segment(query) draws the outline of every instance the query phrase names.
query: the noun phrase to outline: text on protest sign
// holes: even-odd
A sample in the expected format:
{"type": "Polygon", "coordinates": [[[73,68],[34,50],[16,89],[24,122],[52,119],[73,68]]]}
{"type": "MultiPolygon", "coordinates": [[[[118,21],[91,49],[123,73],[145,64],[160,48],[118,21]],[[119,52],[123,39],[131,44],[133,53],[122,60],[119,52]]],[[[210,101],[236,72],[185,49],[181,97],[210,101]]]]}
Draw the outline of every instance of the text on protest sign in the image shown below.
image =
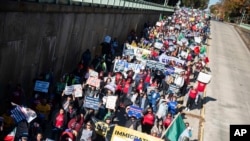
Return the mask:
{"type": "Polygon", "coordinates": [[[117,60],[114,67],[113,71],[116,72],[120,72],[124,71],[125,67],[125,62],[122,60],[117,60]]]}
{"type": "Polygon", "coordinates": [[[129,117],[133,116],[137,118],[138,119],[142,117],[142,113],[143,109],[139,107],[135,106],[130,106],[129,108],[128,115],[129,117]]]}
{"type": "Polygon", "coordinates": [[[35,83],[34,91],[42,92],[47,93],[49,88],[50,83],[49,82],[41,81],[37,80],[35,83]]]}
{"type": "Polygon", "coordinates": [[[111,109],[115,109],[116,105],[117,96],[109,96],[107,97],[106,108],[111,109]]]}
{"type": "Polygon", "coordinates": [[[89,76],[96,77],[98,77],[98,72],[95,71],[91,69],[89,71],[89,76]]]}
{"type": "Polygon", "coordinates": [[[82,97],[82,85],[80,84],[76,84],[78,85],[73,85],[74,93],[75,97],[82,97]]]}
{"type": "Polygon", "coordinates": [[[162,139],[158,138],[155,137],[138,131],[128,128],[120,126],[115,126],[112,136],[111,141],[134,141],[138,140],[143,141],[163,141],[162,139]]]}
{"type": "Polygon", "coordinates": [[[98,110],[99,108],[99,98],[95,98],[87,96],[86,95],[84,102],[84,107],[94,109],[94,110],[98,110]]]}
{"type": "Polygon", "coordinates": [[[185,61],[177,58],[176,57],[168,56],[164,54],[162,54],[159,58],[159,62],[163,63],[164,64],[169,64],[171,60],[172,61],[175,61],[177,63],[175,64],[180,64],[184,65],[185,63],[185,61]]]}
{"type": "Polygon", "coordinates": [[[74,86],[72,85],[70,86],[66,86],[64,92],[65,95],[71,95],[74,91],[74,86]]]}
{"type": "Polygon", "coordinates": [[[95,77],[89,77],[86,84],[93,86],[97,88],[101,87],[100,86],[100,79],[99,79],[95,77]]]}
{"type": "Polygon", "coordinates": [[[211,79],[212,75],[207,74],[202,72],[200,72],[198,76],[197,80],[204,83],[209,83],[211,79]]]}

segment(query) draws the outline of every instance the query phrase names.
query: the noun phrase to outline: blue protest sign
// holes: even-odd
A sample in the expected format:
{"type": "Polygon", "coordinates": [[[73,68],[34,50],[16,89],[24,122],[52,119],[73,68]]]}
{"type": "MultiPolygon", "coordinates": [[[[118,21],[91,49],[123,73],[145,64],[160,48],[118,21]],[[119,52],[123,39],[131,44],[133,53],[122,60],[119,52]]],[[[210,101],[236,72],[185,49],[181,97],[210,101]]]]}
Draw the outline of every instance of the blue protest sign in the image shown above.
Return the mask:
{"type": "Polygon", "coordinates": [[[137,118],[138,119],[142,117],[142,113],[143,109],[139,107],[135,106],[130,106],[128,113],[129,118],[130,117],[133,116],[137,118]]]}
{"type": "Polygon", "coordinates": [[[34,91],[42,92],[47,93],[49,88],[49,84],[51,84],[49,82],[41,81],[37,80],[35,83],[34,91]]]}
{"type": "Polygon", "coordinates": [[[86,95],[84,103],[84,107],[94,109],[94,110],[98,110],[99,108],[99,98],[95,98],[87,96],[86,95]]]}

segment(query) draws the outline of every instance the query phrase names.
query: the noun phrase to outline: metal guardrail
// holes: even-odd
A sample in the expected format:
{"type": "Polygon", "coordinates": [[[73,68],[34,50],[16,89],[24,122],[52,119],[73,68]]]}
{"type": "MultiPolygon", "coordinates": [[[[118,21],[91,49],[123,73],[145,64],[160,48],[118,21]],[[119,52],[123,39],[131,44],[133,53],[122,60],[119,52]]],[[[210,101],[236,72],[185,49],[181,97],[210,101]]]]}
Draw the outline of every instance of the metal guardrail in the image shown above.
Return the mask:
{"type": "Polygon", "coordinates": [[[52,4],[57,4],[68,5],[72,5],[91,6],[96,6],[112,8],[122,8],[133,9],[148,10],[170,12],[174,12],[174,7],[166,6],[150,2],[148,2],[141,0],[15,0],[17,1],[34,2],[52,4]]]}

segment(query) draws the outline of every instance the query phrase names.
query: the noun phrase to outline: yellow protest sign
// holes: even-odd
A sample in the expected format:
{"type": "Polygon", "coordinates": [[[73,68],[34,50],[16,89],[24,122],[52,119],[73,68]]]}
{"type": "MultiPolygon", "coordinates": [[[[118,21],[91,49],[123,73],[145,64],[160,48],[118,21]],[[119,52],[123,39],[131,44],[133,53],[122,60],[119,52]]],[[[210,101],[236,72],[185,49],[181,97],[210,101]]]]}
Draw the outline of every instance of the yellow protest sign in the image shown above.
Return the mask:
{"type": "Polygon", "coordinates": [[[139,141],[163,141],[162,139],[151,136],[152,135],[145,134],[141,132],[131,129],[124,127],[119,126],[115,126],[112,136],[111,141],[136,141],[134,140],[139,141]]]}

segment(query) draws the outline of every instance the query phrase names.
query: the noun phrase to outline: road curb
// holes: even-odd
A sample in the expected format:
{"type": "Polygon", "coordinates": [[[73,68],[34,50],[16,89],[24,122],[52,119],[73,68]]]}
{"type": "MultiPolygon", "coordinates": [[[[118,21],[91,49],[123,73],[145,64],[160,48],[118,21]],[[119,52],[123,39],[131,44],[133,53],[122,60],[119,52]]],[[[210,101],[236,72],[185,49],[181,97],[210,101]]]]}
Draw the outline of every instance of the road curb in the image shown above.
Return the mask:
{"type": "MultiPolygon", "coordinates": [[[[199,123],[198,137],[198,141],[203,141],[204,139],[204,129],[205,115],[205,106],[206,106],[204,102],[204,98],[206,98],[206,89],[205,89],[203,97],[203,103],[202,108],[200,112],[200,116],[201,116],[199,123]]],[[[208,39],[207,43],[208,41],[207,50],[207,56],[209,56],[209,51],[210,47],[208,47],[212,45],[209,44],[211,39],[208,39]]]]}

